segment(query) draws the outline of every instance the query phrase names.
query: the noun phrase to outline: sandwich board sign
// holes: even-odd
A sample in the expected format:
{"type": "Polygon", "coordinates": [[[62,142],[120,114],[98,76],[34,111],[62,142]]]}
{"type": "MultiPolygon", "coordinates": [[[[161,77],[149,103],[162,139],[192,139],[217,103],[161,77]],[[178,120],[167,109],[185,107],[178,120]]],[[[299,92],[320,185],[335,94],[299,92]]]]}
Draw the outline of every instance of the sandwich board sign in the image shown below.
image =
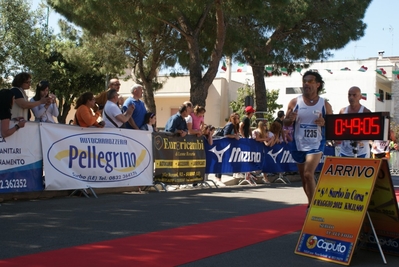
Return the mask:
{"type": "MultiPolygon", "coordinates": [[[[391,200],[387,200],[379,191],[373,196],[376,184],[380,187],[383,180],[384,188],[389,187],[396,201],[389,172],[387,161],[379,159],[370,159],[327,157],[323,166],[317,186],[310,206],[295,250],[296,254],[310,257],[345,265],[349,265],[360,236],[369,236],[368,240],[374,241],[374,244],[366,240],[363,245],[371,249],[376,249],[373,245],[377,244],[379,248],[384,261],[385,261],[381,248],[375,233],[371,232],[372,220],[368,212],[369,206],[374,208],[374,212],[379,214],[383,204],[387,202],[391,205],[386,213],[393,218],[384,215],[378,222],[380,233],[384,227],[384,222],[389,218],[395,223],[399,221],[396,202],[396,211],[391,200]],[[365,232],[362,231],[366,216],[368,222],[365,227],[365,232]],[[375,211],[377,205],[379,211],[375,211]],[[391,181],[390,185],[387,180],[391,181]]],[[[398,223],[395,230],[399,232],[398,223]]]]}

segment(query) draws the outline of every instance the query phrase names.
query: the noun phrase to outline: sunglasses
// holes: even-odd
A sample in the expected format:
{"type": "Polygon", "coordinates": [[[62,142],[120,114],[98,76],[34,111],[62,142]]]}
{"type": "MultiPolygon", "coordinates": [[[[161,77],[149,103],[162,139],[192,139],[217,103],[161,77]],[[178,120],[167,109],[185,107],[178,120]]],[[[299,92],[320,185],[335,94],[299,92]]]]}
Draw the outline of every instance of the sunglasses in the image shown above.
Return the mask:
{"type": "Polygon", "coordinates": [[[150,118],[156,117],[154,116],[157,114],[152,113],[150,116],[150,118]]]}

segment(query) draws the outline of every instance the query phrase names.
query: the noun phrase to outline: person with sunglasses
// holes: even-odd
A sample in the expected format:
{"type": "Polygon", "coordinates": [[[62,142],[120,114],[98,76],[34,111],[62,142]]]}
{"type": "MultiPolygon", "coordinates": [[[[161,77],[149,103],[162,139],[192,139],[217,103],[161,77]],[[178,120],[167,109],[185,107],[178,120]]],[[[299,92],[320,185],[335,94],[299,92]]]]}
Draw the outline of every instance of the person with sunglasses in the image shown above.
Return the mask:
{"type": "Polygon", "coordinates": [[[32,111],[35,117],[35,121],[38,122],[44,122],[55,123],[55,122],[53,117],[57,117],[59,115],[59,111],[56,102],[56,96],[53,94],[49,94],[49,82],[47,81],[41,81],[37,84],[36,88],[36,92],[34,97],[29,100],[33,102],[41,100],[41,99],[46,97],[50,97],[50,102],[48,102],[32,108],[32,111]]]}
{"type": "Polygon", "coordinates": [[[16,75],[13,80],[12,83],[13,88],[10,89],[14,96],[15,102],[11,109],[12,118],[22,117],[26,120],[30,120],[31,115],[29,110],[42,104],[51,104],[51,98],[47,96],[36,101],[30,102],[27,95],[24,91],[30,89],[32,80],[32,76],[29,73],[23,72],[16,75]]]}
{"type": "Polygon", "coordinates": [[[100,113],[101,114],[107,101],[108,101],[107,96],[108,91],[112,89],[115,89],[117,92],[118,94],[121,85],[118,78],[111,78],[108,84],[108,88],[107,90],[102,92],[98,95],[95,98],[95,102],[96,106],[94,109],[99,111],[100,113]]]}
{"type": "Polygon", "coordinates": [[[316,169],[320,161],[324,151],[326,141],[325,136],[325,122],[324,118],[326,114],[333,114],[332,108],[328,101],[320,97],[319,95],[323,88],[324,82],[321,76],[318,72],[310,71],[306,71],[302,78],[302,94],[289,102],[284,123],[287,126],[293,126],[294,131],[293,134],[294,140],[290,144],[291,155],[296,162],[302,182],[303,188],[310,204],[314,194],[316,186],[314,177],[316,169]]]}

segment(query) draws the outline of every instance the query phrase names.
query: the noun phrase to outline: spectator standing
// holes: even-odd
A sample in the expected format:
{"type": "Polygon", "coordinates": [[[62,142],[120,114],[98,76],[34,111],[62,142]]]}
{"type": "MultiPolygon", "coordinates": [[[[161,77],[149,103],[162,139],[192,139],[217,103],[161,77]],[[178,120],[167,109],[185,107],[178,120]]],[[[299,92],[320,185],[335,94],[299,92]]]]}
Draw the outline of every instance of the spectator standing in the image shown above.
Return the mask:
{"type": "Polygon", "coordinates": [[[53,116],[54,117],[58,117],[59,113],[59,111],[56,102],[56,96],[53,94],[49,94],[49,82],[47,81],[41,81],[37,84],[36,88],[35,97],[31,98],[30,102],[34,102],[39,101],[43,98],[48,97],[50,97],[50,101],[45,104],[41,104],[38,106],[32,108],[32,111],[35,117],[35,121],[38,122],[46,122],[55,123],[53,116]]]}
{"type": "Polygon", "coordinates": [[[294,139],[291,143],[291,153],[293,158],[297,163],[297,165],[305,193],[308,199],[309,206],[314,194],[316,185],[314,177],[316,169],[324,152],[325,142],[325,124],[324,115],[333,113],[331,105],[324,99],[319,96],[324,86],[324,82],[321,76],[318,72],[306,71],[302,78],[303,89],[301,95],[293,99],[289,102],[284,123],[288,126],[292,125],[294,130],[294,139]]]}
{"type": "MultiPolygon", "coordinates": [[[[233,113],[229,116],[229,120],[223,129],[223,136],[229,138],[233,138],[237,140],[241,139],[240,138],[239,130],[239,126],[240,118],[238,113],[233,113]]],[[[216,184],[220,186],[225,186],[224,183],[222,183],[221,179],[222,175],[221,173],[217,173],[216,175],[215,173],[216,180],[216,184]]]]}
{"type": "Polygon", "coordinates": [[[147,112],[144,102],[141,100],[143,93],[143,88],[141,85],[137,84],[133,86],[132,86],[131,90],[132,96],[128,97],[125,101],[123,105],[122,110],[124,112],[126,112],[129,106],[132,104],[134,105],[134,110],[132,116],[132,120],[129,120],[126,124],[126,128],[129,129],[134,129],[139,130],[140,128],[144,123],[144,117],[147,112]]]}
{"type": "Polygon", "coordinates": [[[199,130],[194,130],[193,127],[193,119],[191,115],[193,112],[193,106],[191,102],[190,101],[186,101],[182,103],[187,106],[187,109],[188,113],[187,117],[185,117],[186,122],[188,131],[188,134],[194,135],[198,135],[198,137],[201,133],[201,131],[199,130]]]}
{"type": "Polygon", "coordinates": [[[372,142],[371,151],[373,155],[373,158],[388,158],[388,155],[390,151],[390,145],[389,147],[390,141],[391,140],[375,140],[372,142]]]}
{"type": "MultiPolygon", "coordinates": [[[[356,141],[345,140],[341,141],[336,141],[334,142],[340,146],[340,157],[354,157],[355,155],[354,150],[357,151],[356,156],[360,158],[369,158],[370,154],[369,140],[362,140],[356,141]]],[[[339,114],[362,113],[370,113],[371,111],[365,107],[360,104],[361,97],[362,97],[360,88],[356,86],[352,86],[348,91],[348,98],[349,106],[345,107],[340,110],[339,114]]]]}
{"type": "Polygon", "coordinates": [[[17,122],[14,126],[10,128],[10,124],[12,113],[11,115],[11,110],[14,103],[14,96],[12,92],[8,89],[4,89],[0,90],[0,118],[1,122],[0,126],[1,138],[5,138],[13,134],[19,129],[24,127],[26,122],[26,120],[22,117],[17,117],[15,118],[17,122]]]}
{"type": "Polygon", "coordinates": [[[273,121],[276,122],[277,122],[281,124],[282,131],[280,135],[281,142],[282,141],[286,143],[288,143],[288,141],[286,139],[286,134],[284,132],[283,121],[285,117],[284,111],[280,110],[277,114],[277,118],[273,121]]]}
{"type": "MultiPolygon", "coordinates": [[[[242,120],[239,124],[239,129],[240,135],[244,138],[251,138],[251,117],[254,115],[255,111],[252,106],[248,106],[246,107],[245,108],[245,114],[242,120]]],[[[245,174],[245,178],[248,182],[248,183],[252,184],[251,178],[251,174],[252,173],[248,172],[246,173],[245,174]]],[[[235,174],[236,176],[236,177],[240,174],[235,174]]]]}
{"type": "Polygon", "coordinates": [[[245,109],[245,114],[242,120],[239,125],[239,130],[242,137],[246,138],[250,138],[251,136],[251,117],[254,115],[255,111],[252,106],[247,106],[245,109]]]}
{"type": "MultiPolygon", "coordinates": [[[[270,141],[273,139],[273,133],[271,133],[268,129],[268,125],[267,121],[262,120],[258,122],[257,128],[253,131],[252,132],[252,138],[259,142],[263,142],[265,146],[269,146],[270,141]]],[[[263,175],[263,180],[262,178],[263,183],[268,184],[271,182],[268,180],[267,173],[262,173],[263,175]]],[[[259,173],[260,171],[256,172],[259,173]]]]}
{"type": "Polygon", "coordinates": [[[102,128],[104,127],[104,123],[101,119],[101,115],[98,111],[94,112],[93,109],[95,106],[95,101],[93,93],[89,92],[86,92],[81,95],[78,99],[75,107],[76,111],[74,121],[74,125],[77,125],[81,127],[95,127],[102,128]]]}
{"type": "Polygon", "coordinates": [[[187,124],[185,119],[188,115],[188,110],[187,105],[182,104],[179,108],[179,111],[174,115],[171,116],[168,120],[165,127],[165,131],[168,132],[178,135],[182,137],[187,136],[188,132],[187,124]]]}
{"type": "Polygon", "coordinates": [[[144,130],[152,132],[156,132],[157,130],[155,124],[156,126],[156,114],[151,112],[147,112],[149,113],[146,113],[144,121],[144,125],[139,129],[144,130]]]}
{"type": "Polygon", "coordinates": [[[107,99],[108,99],[104,107],[103,112],[103,118],[105,123],[105,127],[108,128],[123,128],[124,124],[131,119],[132,114],[134,110],[134,105],[130,104],[125,112],[123,114],[122,112],[118,105],[118,96],[119,98],[118,91],[115,89],[110,89],[107,93],[107,99]]]}
{"type": "Polygon", "coordinates": [[[192,119],[191,129],[191,133],[190,130],[190,123],[187,123],[189,134],[197,134],[197,136],[201,136],[202,132],[201,130],[203,125],[204,125],[204,115],[206,111],[204,107],[202,106],[196,105],[194,108],[193,112],[190,114],[192,119]]]}
{"type": "Polygon", "coordinates": [[[30,109],[34,107],[41,105],[39,104],[44,104],[51,103],[50,97],[45,97],[37,101],[32,102],[28,101],[28,97],[24,91],[30,89],[32,78],[30,74],[25,72],[23,72],[16,75],[13,80],[12,83],[13,88],[11,90],[15,98],[14,103],[11,110],[12,118],[22,117],[26,120],[30,120],[30,109]]]}
{"type": "Polygon", "coordinates": [[[120,89],[120,85],[121,85],[118,78],[113,78],[109,81],[108,85],[108,89],[107,90],[102,92],[98,95],[95,98],[96,105],[100,114],[101,114],[108,99],[107,98],[107,92],[112,89],[115,89],[118,93],[120,89]]]}
{"type": "Polygon", "coordinates": [[[280,110],[279,112],[278,110],[277,117],[274,121],[278,122],[282,125],[280,126],[283,126],[283,121],[285,117],[284,111],[282,110],[280,110]]]}

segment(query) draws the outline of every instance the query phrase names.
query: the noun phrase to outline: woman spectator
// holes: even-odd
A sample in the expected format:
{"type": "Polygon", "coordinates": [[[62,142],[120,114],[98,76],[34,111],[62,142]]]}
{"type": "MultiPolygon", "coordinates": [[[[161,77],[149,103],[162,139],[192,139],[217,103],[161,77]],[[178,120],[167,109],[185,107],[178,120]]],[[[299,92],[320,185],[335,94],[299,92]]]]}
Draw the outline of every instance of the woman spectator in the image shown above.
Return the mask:
{"type": "Polygon", "coordinates": [[[144,120],[144,125],[139,129],[152,132],[156,132],[157,130],[155,126],[156,124],[156,114],[151,112],[147,112],[145,115],[144,120]]]}
{"type": "Polygon", "coordinates": [[[39,101],[29,102],[25,90],[30,89],[32,78],[30,74],[25,72],[23,72],[16,75],[13,80],[12,83],[13,88],[11,90],[15,98],[15,103],[12,108],[11,113],[13,118],[22,117],[26,120],[30,120],[30,109],[37,106],[41,104],[46,104],[51,102],[50,98],[48,97],[41,98],[39,101]]]}
{"type": "Polygon", "coordinates": [[[225,125],[224,130],[224,136],[230,138],[234,138],[237,140],[241,139],[240,138],[239,129],[240,118],[238,113],[232,113],[229,118],[229,122],[225,125]]]}
{"type": "Polygon", "coordinates": [[[40,105],[32,108],[32,111],[35,117],[35,121],[38,122],[46,122],[55,123],[54,118],[52,117],[56,117],[59,115],[59,111],[56,102],[56,96],[53,94],[49,94],[49,85],[48,81],[41,81],[37,84],[36,89],[35,97],[31,98],[30,102],[35,102],[47,97],[50,97],[50,101],[40,105]]]}
{"type": "Polygon", "coordinates": [[[19,122],[10,128],[11,114],[11,110],[14,103],[14,96],[12,92],[8,89],[3,89],[1,90],[0,91],[0,118],[1,122],[0,127],[2,139],[9,136],[16,132],[19,128],[23,128],[25,125],[26,121],[23,117],[19,117],[15,118],[13,118],[19,122]]]}
{"type": "Polygon", "coordinates": [[[268,122],[262,120],[258,122],[258,126],[252,133],[252,138],[256,140],[256,141],[263,142],[267,146],[269,146],[270,141],[272,140],[274,136],[273,133],[268,130],[268,122]]]}
{"type": "Polygon", "coordinates": [[[194,108],[194,112],[193,112],[190,114],[192,118],[192,123],[188,122],[187,125],[189,133],[190,134],[197,134],[197,136],[200,136],[202,127],[204,124],[204,115],[206,111],[204,107],[196,105],[194,108]]]}
{"type": "Polygon", "coordinates": [[[209,145],[213,145],[213,141],[212,137],[214,133],[215,129],[215,127],[211,125],[209,125],[203,124],[202,130],[202,134],[203,138],[207,141],[209,145]]]}
{"type": "Polygon", "coordinates": [[[95,101],[93,93],[89,92],[86,92],[81,95],[78,99],[76,103],[75,109],[77,109],[74,120],[74,125],[77,125],[83,127],[96,127],[103,128],[104,126],[104,122],[100,120],[101,116],[99,112],[93,112],[92,108],[93,109],[95,105],[95,101]]]}
{"type": "MultiPolygon", "coordinates": [[[[270,141],[273,139],[274,135],[268,129],[268,122],[263,120],[262,120],[258,122],[258,127],[254,130],[252,132],[252,138],[259,142],[263,142],[266,146],[269,146],[270,141]]],[[[271,182],[268,180],[267,173],[263,173],[263,177],[262,179],[263,183],[268,184],[271,182]]],[[[250,177],[246,177],[246,179],[250,181],[250,177]]],[[[257,171],[256,174],[260,174],[260,171],[257,171]]],[[[251,174],[250,173],[248,174],[247,172],[247,176],[251,174]]]]}
{"type": "Polygon", "coordinates": [[[274,121],[271,125],[270,128],[270,132],[274,135],[272,139],[270,141],[268,145],[269,146],[274,146],[275,144],[279,144],[283,142],[284,141],[283,136],[283,132],[281,124],[278,122],[274,121]]]}

